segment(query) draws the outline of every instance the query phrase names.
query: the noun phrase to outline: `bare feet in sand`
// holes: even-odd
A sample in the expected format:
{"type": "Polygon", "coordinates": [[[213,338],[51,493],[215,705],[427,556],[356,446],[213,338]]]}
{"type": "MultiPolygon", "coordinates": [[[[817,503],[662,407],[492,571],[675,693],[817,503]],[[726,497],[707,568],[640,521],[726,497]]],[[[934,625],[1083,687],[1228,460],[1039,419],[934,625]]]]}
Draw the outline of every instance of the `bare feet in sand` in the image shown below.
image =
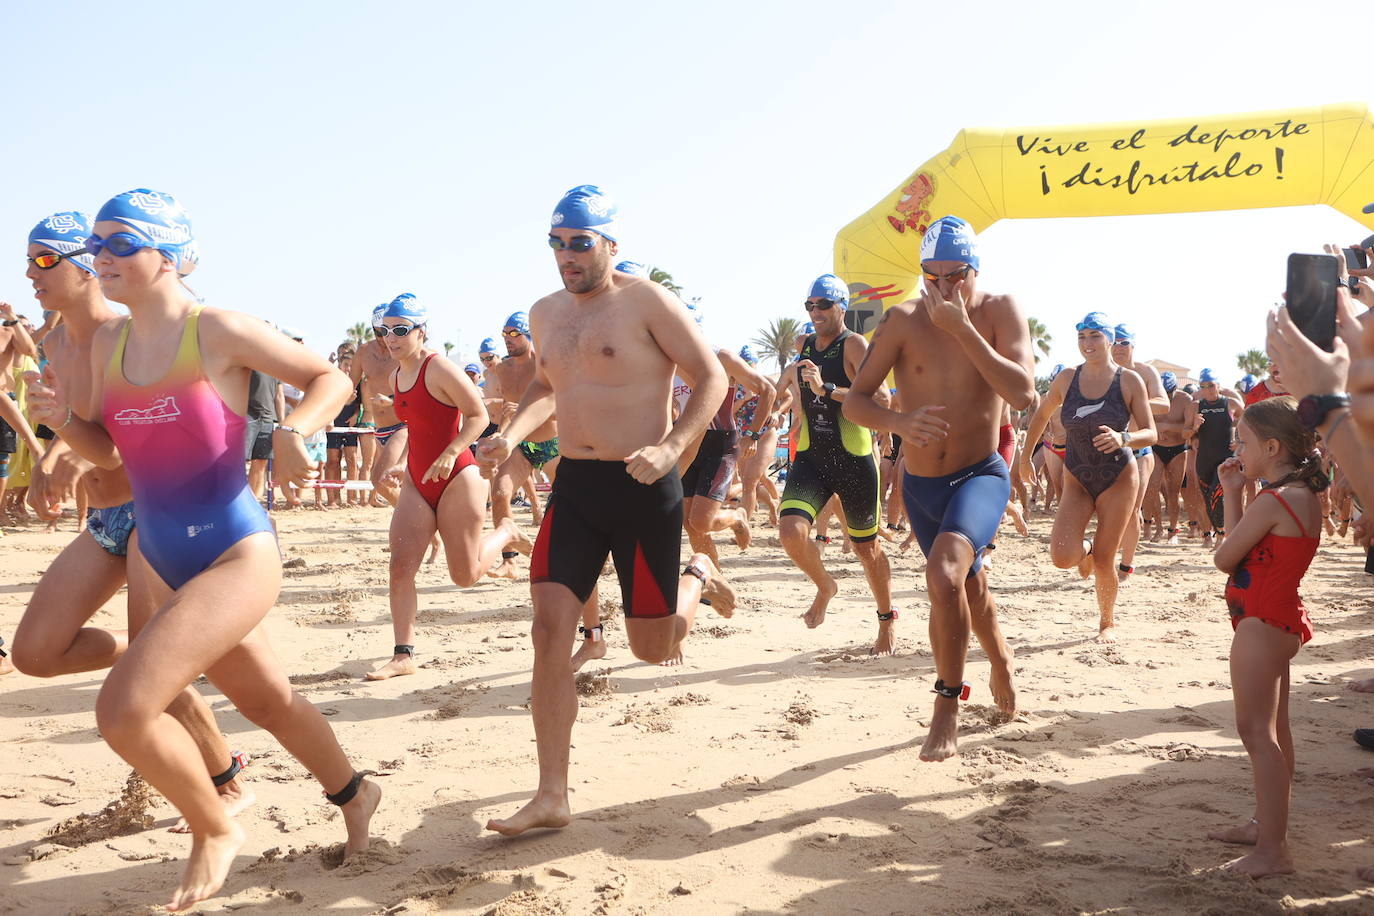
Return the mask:
{"type": "Polygon", "coordinates": [[[1114,627],[1108,626],[1100,629],[1099,633],[1095,638],[1095,642],[1099,644],[1115,644],[1117,640],[1114,627]]]}
{"type": "Polygon", "coordinates": [[[732,523],[730,527],[737,545],[742,550],[748,550],[752,540],[752,535],[747,514],[741,507],[735,510],[738,516],[736,521],[732,523]]]}
{"type": "Polygon", "coordinates": [[[888,656],[893,654],[895,650],[895,626],[897,619],[895,615],[891,620],[879,620],[879,632],[874,644],[870,651],[870,656],[888,656]]]}
{"type": "Polygon", "coordinates": [[[713,611],[723,618],[729,618],[733,616],[737,600],[735,590],[724,578],[715,564],[709,557],[701,553],[695,553],[688,564],[693,565],[706,574],[702,587],[701,597],[710,602],[713,611]]]}
{"type": "Polygon", "coordinates": [[[532,555],[533,543],[511,518],[507,518],[502,521],[502,526],[510,533],[511,537],[508,547],[527,557],[532,555]]]}
{"type": "Polygon", "coordinates": [[[661,667],[674,667],[683,665],[684,658],[681,646],[681,641],[670,655],[659,663],[661,667]]]}
{"type": "MultiPolygon", "coordinates": [[[[1350,682],[1347,686],[1347,689],[1355,692],[1374,693],[1374,677],[1364,679],[1350,682]]],[[[0,661],[0,665],[4,664],[0,661]]]]}
{"type": "MultiPolygon", "coordinates": [[[[243,781],[240,777],[236,777],[216,789],[221,801],[225,806],[226,815],[232,819],[256,801],[256,795],[243,781]]],[[[169,833],[186,834],[191,832],[186,820],[182,817],[173,827],[169,828],[169,833]]]]}
{"type": "Polygon", "coordinates": [[[571,662],[573,671],[577,672],[589,661],[600,659],[605,657],[607,651],[604,638],[594,639],[587,635],[572,657],[571,662]]]}
{"type": "Polygon", "coordinates": [[[488,571],[487,575],[494,578],[515,580],[518,576],[518,570],[515,565],[513,557],[507,558],[503,557],[500,563],[488,571]]]}
{"type": "Polygon", "coordinates": [[[818,627],[824,622],[828,603],[838,591],[838,586],[834,579],[827,574],[826,580],[817,590],[817,594],[810,607],[802,616],[807,627],[813,629],[818,627]]]}
{"type": "Polygon", "coordinates": [[[244,831],[237,823],[230,821],[226,833],[210,836],[195,836],[189,858],[183,872],[181,883],[166,907],[173,912],[188,909],[198,902],[213,896],[223,884],[234,859],[245,840],[244,831]]]}
{"type": "Polygon", "coordinates": [[[347,834],[344,849],[344,859],[367,849],[370,844],[369,826],[373,815],[379,806],[382,796],[382,789],[375,783],[365,778],[361,781],[355,797],[339,809],[344,817],[347,834]]]}
{"type": "Polygon", "coordinates": [[[1078,570],[1080,577],[1085,579],[1092,575],[1094,564],[1091,542],[1085,539],[1083,542],[1085,554],[1078,564],[1078,570]]]}
{"type": "Polygon", "coordinates": [[[1256,820],[1252,818],[1242,824],[1223,830],[1212,831],[1207,834],[1209,839],[1231,844],[1242,845],[1255,845],[1258,837],[1258,825],[1256,820]]]}
{"type": "Polygon", "coordinates": [[[944,696],[936,696],[935,707],[929,732],[919,754],[919,759],[928,762],[939,762],[958,754],[957,741],[958,719],[957,720],[958,701],[944,696]]]}
{"type": "Polygon", "coordinates": [[[570,809],[566,796],[559,798],[537,796],[513,816],[505,819],[492,819],[487,822],[486,829],[508,836],[514,836],[534,828],[561,828],[571,822],[570,809]]]}
{"type": "Polygon", "coordinates": [[[1013,650],[1003,642],[1002,648],[1003,654],[1000,658],[994,655],[990,656],[991,669],[989,685],[993,700],[1000,711],[1009,717],[1014,716],[1016,711],[1016,696],[1013,673],[1013,650]]]}
{"type": "Polygon", "coordinates": [[[1274,852],[1262,852],[1258,850],[1231,861],[1222,866],[1224,870],[1241,873],[1253,878],[1260,878],[1272,875],[1293,873],[1294,869],[1291,857],[1285,848],[1274,852]]]}
{"type": "Polygon", "coordinates": [[[380,668],[366,674],[365,679],[371,681],[379,681],[389,679],[393,677],[417,674],[417,670],[412,655],[405,653],[398,653],[393,656],[392,660],[380,668]]]}

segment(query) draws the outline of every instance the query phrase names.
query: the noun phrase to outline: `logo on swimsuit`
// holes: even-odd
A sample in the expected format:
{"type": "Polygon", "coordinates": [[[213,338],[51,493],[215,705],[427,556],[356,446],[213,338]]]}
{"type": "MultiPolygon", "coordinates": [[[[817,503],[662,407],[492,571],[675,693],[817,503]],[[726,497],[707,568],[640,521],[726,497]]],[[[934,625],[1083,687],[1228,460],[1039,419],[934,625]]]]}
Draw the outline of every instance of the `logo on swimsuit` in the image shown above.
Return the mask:
{"type": "Polygon", "coordinates": [[[970,473],[949,482],[947,486],[951,488],[955,487],[967,480],[976,475],[977,472],[970,472],[970,473]]]}
{"type": "Polygon", "coordinates": [[[114,415],[113,419],[122,425],[144,425],[171,422],[181,415],[173,396],[156,399],[149,408],[141,410],[136,408],[127,408],[119,411],[114,415]]]}
{"type": "Polygon", "coordinates": [[[186,529],[188,538],[193,538],[199,534],[213,529],[214,527],[213,523],[202,525],[188,525],[186,529]]]}
{"type": "Polygon", "coordinates": [[[1100,403],[1080,406],[1075,413],[1075,418],[1082,418],[1090,415],[1098,411],[1104,407],[1105,402],[1098,402],[1100,403]]]}

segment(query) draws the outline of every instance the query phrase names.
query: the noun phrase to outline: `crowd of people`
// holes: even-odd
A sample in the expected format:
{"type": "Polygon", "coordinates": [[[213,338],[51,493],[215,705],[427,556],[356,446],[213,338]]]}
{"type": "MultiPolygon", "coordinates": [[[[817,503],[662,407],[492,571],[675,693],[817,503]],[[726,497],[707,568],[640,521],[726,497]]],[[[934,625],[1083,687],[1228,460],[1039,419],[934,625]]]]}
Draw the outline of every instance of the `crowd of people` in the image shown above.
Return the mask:
{"type": "Polygon", "coordinates": [[[185,909],[217,893],[245,836],[233,817],[254,798],[194,681],[202,674],[307,768],[343,815],[346,855],[366,848],[382,789],[355,769],[326,719],[293,689],[260,624],[277,599],[284,556],[269,509],[277,486],[288,508],[303,503],[390,506],[389,593],[395,644],[370,681],[415,674],[416,573],[441,550],[454,586],[529,576],[532,609],[531,709],[538,756],[537,787],[526,806],[486,826],[504,836],[570,824],[569,775],[578,668],[607,654],[597,583],[609,558],[618,577],[628,650],[647,663],[677,665],[701,606],[728,618],[737,602],[715,539],[749,547],[760,503],[793,565],[816,589],[803,624],[820,628],[837,587],[824,562],[833,519],[862,567],[878,620],[872,653],[892,654],[899,620],[887,544],[918,545],[924,564],[928,625],[935,670],[933,712],[919,758],[939,762],[958,753],[958,708],[976,689],[964,676],[971,635],[989,657],[991,700],[1008,716],[1018,709],[1012,651],[1002,633],[989,580],[1002,521],[1053,511],[1050,562],[1094,580],[1100,642],[1116,641],[1115,613],[1142,539],[1212,552],[1235,631],[1230,660],[1237,728],[1253,763],[1254,816],[1214,838],[1255,848],[1227,866],[1255,878],[1293,870],[1287,843],[1288,797],[1296,764],[1288,724],[1288,664],[1314,631],[1298,591],[1325,529],[1368,546],[1374,529],[1362,515],[1374,491],[1374,335],[1354,306],[1372,300],[1374,269],[1348,268],[1338,246],[1337,340],[1329,352],[1307,340],[1280,307],[1267,318],[1268,376],[1228,387],[1208,368],[1192,384],[1139,358],[1133,328],[1094,310],[1075,325],[1081,364],[1056,367],[1038,386],[1027,319],[1012,296],[980,290],[978,243],[968,222],[947,215],[921,239],[922,292],[887,309],[869,339],[848,327],[849,285],[830,273],[810,285],[794,359],[774,378],[751,351],[711,346],[695,309],[619,255],[618,208],[602,189],[584,184],[559,199],[547,235],[562,287],[508,318],[472,364],[461,367],[430,346],[426,303],[406,292],[371,311],[371,338],[323,357],[303,347],[299,333],[199,302],[185,282],[200,260],[190,217],[173,196],[143,188],[111,197],[92,218],[72,210],[43,218],[28,236],[28,273],[45,318],[36,328],[0,303],[0,509],[53,522],[74,502],[83,528],[38,581],[0,670],[40,677],[109,669],[94,710],[103,739],[181,812],[192,851],[169,908],[185,909]],[[93,614],[127,584],[127,628],[92,627],[93,614]],[[522,492],[539,535],[532,542],[514,518],[522,492]]]}

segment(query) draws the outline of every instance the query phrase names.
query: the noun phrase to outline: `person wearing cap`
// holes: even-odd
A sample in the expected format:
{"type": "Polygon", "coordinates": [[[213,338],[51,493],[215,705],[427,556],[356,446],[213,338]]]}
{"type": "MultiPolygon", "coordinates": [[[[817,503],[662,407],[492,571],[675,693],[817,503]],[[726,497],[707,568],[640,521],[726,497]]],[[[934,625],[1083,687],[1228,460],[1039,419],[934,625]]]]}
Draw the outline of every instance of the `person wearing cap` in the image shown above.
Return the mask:
{"type": "Polygon", "coordinates": [[[1163,527],[1167,515],[1168,527],[1161,532],[1157,530],[1155,540],[1161,540],[1168,546],[1178,546],[1179,501],[1188,464],[1185,454],[1191,447],[1185,438],[1186,413],[1193,399],[1188,393],[1178,386],[1176,374],[1168,370],[1160,375],[1161,384],[1169,400],[1169,410],[1164,414],[1155,418],[1159,441],[1152,447],[1157,461],[1152,472],[1146,504],[1153,507],[1158,503],[1162,494],[1164,505],[1163,511],[1157,510],[1159,527],[1163,527]]]}
{"type": "Polygon", "coordinates": [[[695,553],[685,569],[679,567],[682,523],[682,486],[675,467],[682,450],[703,432],[727,391],[725,375],[680,300],[662,286],[612,270],[617,252],[616,205],[602,189],[585,184],[569,191],[554,209],[548,238],[564,288],[537,301],[529,311],[532,340],[543,344],[532,380],[503,432],[484,441],[477,450],[485,473],[493,476],[517,448],[557,413],[562,457],[531,562],[531,591],[534,606],[532,704],[540,782],[533,799],[510,818],[490,819],[486,828],[511,836],[536,827],[563,827],[571,821],[568,779],[572,727],[579,707],[569,650],[579,618],[609,555],[613,557],[621,586],[627,641],[638,659],[659,663],[680,651],[704,596],[723,617],[732,614],[736,598],[707,556],[695,553]],[[675,368],[695,389],[674,425],[669,402],[675,368]]]}
{"type": "Polygon", "coordinates": [[[1216,373],[1209,368],[1203,368],[1198,377],[1199,383],[1197,395],[1184,412],[1184,433],[1193,446],[1192,462],[1196,470],[1189,477],[1200,505],[1199,519],[1205,548],[1218,547],[1224,537],[1224,501],[1218,473],[1221,464],[1232,455],[1234,427],[1245,407],[1233,391],[1221,389],[1216,373]]]}
{"type": "Polygon", "coordinates": [[[374,489],[370,505],[395,505],[400,490],[387,475],[388,470],[400,463],[406,453],[408,438],[407,429],[394,410],[392,380],[399,365],[379,336],[378,328],[383,325],[382,318],[388,303],[373,308],[370,321],[373,337],[359,346],[348,370],[349,377],[360,394],[360,402],[375,427],[371,436],[377,448],[367,475],[374,489]]]}
{"type": "MultiPolygon", "coordinates": [[[[1129,324],[1120,323],[1115,326],[1112,347],[1112,359],[1124,370],[1134,371],[1145,384],[1151,413],[1156,422],[1169,413],[1169,398],[1163,387],[1159,372],[1153,365],[1136,359],[1136,334],[1129,324]]],[[[1156,463],[1151,446],[1134,449],[1139,473],[1137,500],[1135,514],[1127,526],[1121,546],[1118,576],[1124,582],[1134,571],[1134,560],[1142,529],[1143,521],[1141,515],[1156,463]]],[[[1132,425],[1132,432],[1139,432],[1138,428],[1132,425]]]]}
{"type": "Polygon", "coordinates": [[[1027,319],[1011,296],[977,289],[980,262],[971,225],[950,215],[934,222],[920,243],[923,289],[919,297],[888,308],[876,329],[868,357],[845,404],[845,413],[858,423],[902,436],[905,471],[904,499],[913,532],[927,560],[925,576],[930,602],[930,636],[936,664],[934,715],[919,757],[927,761],[943,760],[957,753],[958,703],[970,695],[965,668],[970,627],[990,660],[992,701],[1008,716],[1016,709],[1011,650],[1001,634],[981,557],[1001,522],[1011,491],[1009,472],[997,450],[1003,405],[1026,410],[1034,398],[1033,360],[1027,319]],[[884,407],[874,398],[890,371],[902,396],[902,414],[884,407]]]}
{"type": "Polygon", "coordinates": [[[892,605],[890,564],[878,538],[882,522],[879,503],[879,479],[872,432],[843,415],[843,405],[868,348],[867,341],[844,325],[849,299],[848,285],[835,274],[824,274],[813,281],[803,303],[815,331],[804,339],[798,360],[785,371],[780,386],[796,407],[796,455],[788,474],[779,509],[779,537],[790,559],[816,586],[816,595],[802,618],[809,629],[824,624],[829,603],[838,591],[838,584],[826,569],[819,543],[827,539],[828,505],[836,498],[844,521],[846,535],[862,565],[878,619],[872,654],[886,655],[894,652],[897,612],[892,605]]]}

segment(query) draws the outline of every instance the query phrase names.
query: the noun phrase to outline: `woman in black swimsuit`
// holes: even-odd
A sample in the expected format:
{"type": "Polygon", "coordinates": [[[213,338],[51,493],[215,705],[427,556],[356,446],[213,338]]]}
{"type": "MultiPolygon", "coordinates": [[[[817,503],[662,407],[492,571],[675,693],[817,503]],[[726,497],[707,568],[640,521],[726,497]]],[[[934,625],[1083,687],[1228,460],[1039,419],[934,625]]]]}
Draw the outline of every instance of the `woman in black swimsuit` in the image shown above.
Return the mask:
{"type": "MultiPolygon", "coordinates": [[[[1075,370],[1059,373],[1029,425],[1028,436],[1038,438],[1057,409],[1067,433],[1063,491],[1052,534],[1051,559],[1059,569],[1077,566],[1082,577],[1094,573],[1100,616],[1098,642],[1114,642],[1114,608],[1118,585],[1116,553],[1135,508],[1139,473],[1131,450],[1154,444],[1157,435],[1144,382],[1136,372],[1121,369],[1111,357],[1113,326],[1103,313],[1092,312],[1077,325],[1079,350],[1086,362],[1075,370]],[[1095,539],[1090,542],[1084,537],[1089,521],[1095,513],[1098,521],[1095,539]],[[1139,429],[1127,432],[1132,419],[1139,429]]],[[[1028,480],[1031,473],[1028,457],[1023,455],[1019,472],[1028,480]]]]}

